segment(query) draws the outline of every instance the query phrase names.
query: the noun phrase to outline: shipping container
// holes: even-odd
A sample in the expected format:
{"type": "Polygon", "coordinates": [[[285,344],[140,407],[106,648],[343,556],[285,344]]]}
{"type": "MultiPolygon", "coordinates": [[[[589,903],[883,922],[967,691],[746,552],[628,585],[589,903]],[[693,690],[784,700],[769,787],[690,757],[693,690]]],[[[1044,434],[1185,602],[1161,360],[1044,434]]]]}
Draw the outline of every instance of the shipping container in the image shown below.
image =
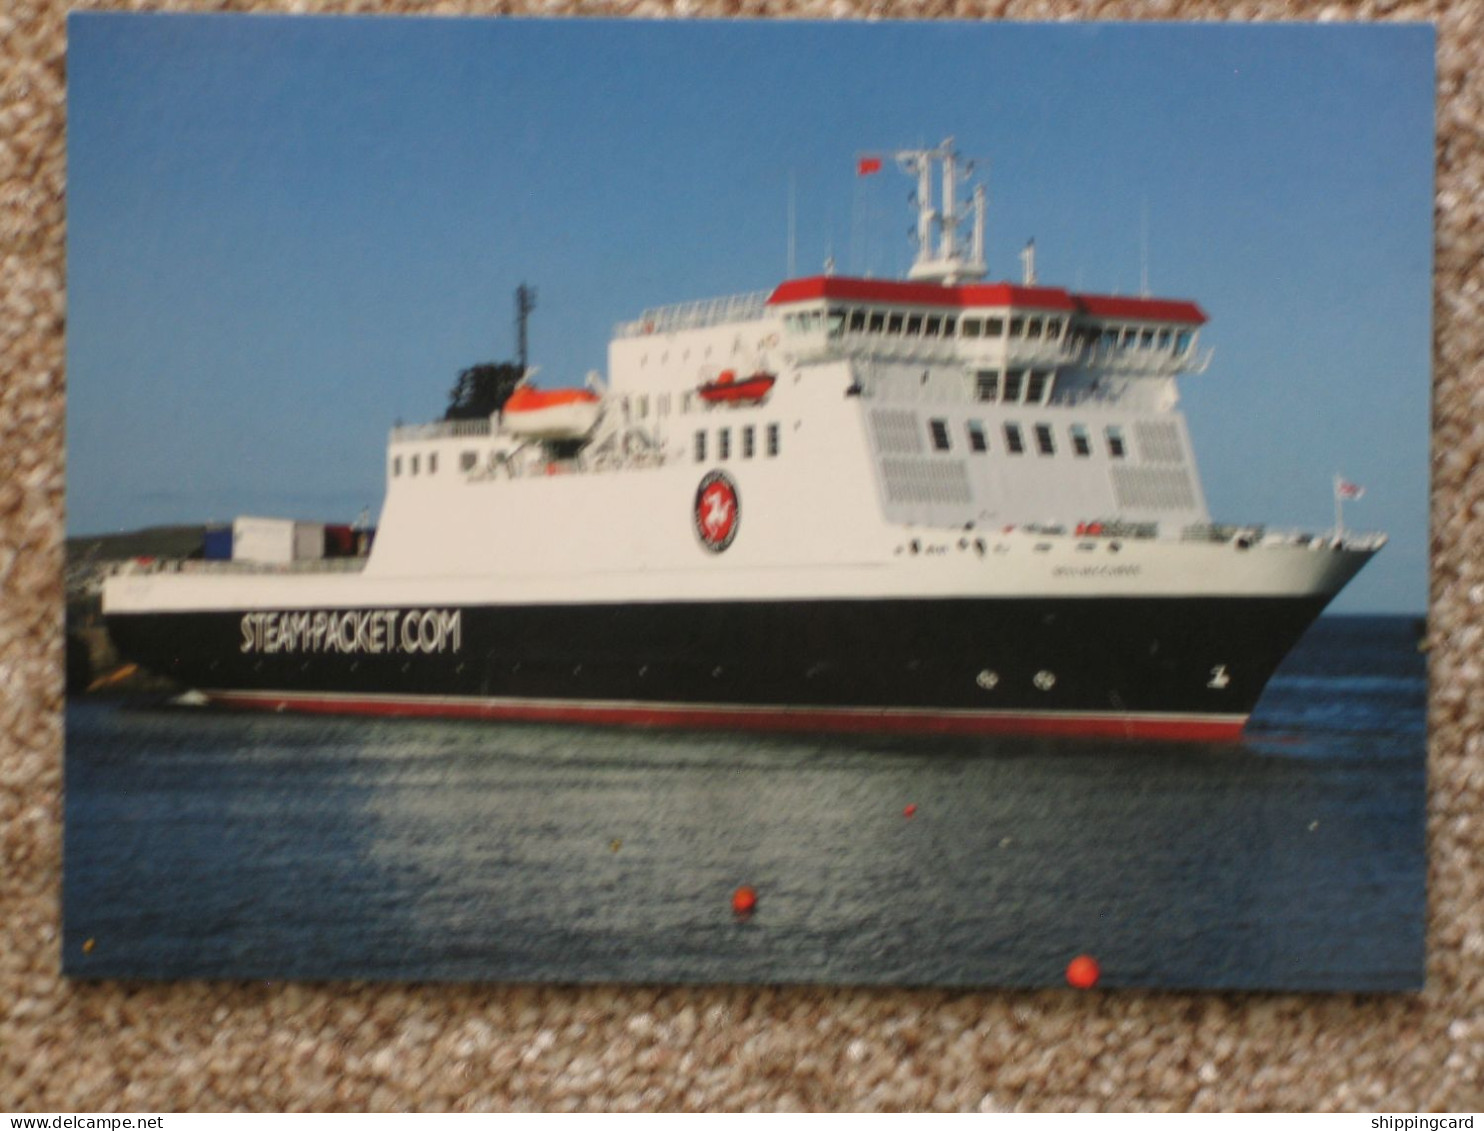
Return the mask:
{"type": "Polygon", "coordinates": [[[349,524],[327,524],[324,528],[324,556],[328,558],[352,557],[356,555],[356,533],[349,524]]]}
{"type": "Polygon", "coordinates": [[[219,561],[231,560],[233,556],[233,528],[225,527],[208,528],[204,533],[203,555],[206,560],[219,561]]]}
{"type": "Polygon", "coordinates": [[[289,519],[254,517],[239,517],[233,524],[232,552],[233,560],[273,564],[287,564],[297,560],[317,560],[323,556],[323,524],[299,522],[289,519]]]}
{"type": "Polygon", "coordinates": [[[294,559],[299,561],[318,560],[324,557],[324,525],[320,523],[299,522],[294,524],[294,559]]]}

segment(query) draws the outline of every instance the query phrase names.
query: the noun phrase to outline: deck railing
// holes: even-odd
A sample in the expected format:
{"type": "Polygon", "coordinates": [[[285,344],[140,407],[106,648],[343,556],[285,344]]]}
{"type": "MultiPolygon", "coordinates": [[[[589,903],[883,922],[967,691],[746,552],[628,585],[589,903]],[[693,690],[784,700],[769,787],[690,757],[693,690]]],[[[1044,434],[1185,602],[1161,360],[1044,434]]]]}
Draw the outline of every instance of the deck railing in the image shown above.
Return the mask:
{"type": "Polygon", "coordinates": [[[614,328],[614,338],[628,338],[760,319],[765,310],[771,291],[757,291],[749,293],[652,308],[644,311],[638,319],[618,323],[614,328]]]}
{"type": "Polygon", "coordinates": [[[491,435],[491,421],[487,418],[449,420],[417,424],[396,425],[391,431],[391,442],[397,442],[454,437],[478,437],[491,435]]]}

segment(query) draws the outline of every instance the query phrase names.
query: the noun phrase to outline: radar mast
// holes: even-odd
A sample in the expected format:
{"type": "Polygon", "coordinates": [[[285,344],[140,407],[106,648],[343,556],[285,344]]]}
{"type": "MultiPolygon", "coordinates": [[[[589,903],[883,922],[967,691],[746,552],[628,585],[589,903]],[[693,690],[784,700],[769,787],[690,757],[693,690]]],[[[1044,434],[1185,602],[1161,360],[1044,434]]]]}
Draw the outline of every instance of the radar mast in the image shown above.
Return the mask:
{"type": "MultiPolygon", "coordinates": [[[[986,197],[983,185],[975,186],[971,206],[959,200],[959,159],[950,136],[936,148],[897,151],[893,156],[902,171],[919,179],[915,199],[918,212],[916,231],[917,255],[908,273],[908,279],[935,282],[951,286],[963,281],[983,278],[987,271],[984,249],[986,197]],[[935,207],[935,169],[941,165],[941,207],[935,207]],[[967,248],[961,237],[961,228],[970,221],[972,225],[967,248]]],[[[964,170],[965,174],[972,172],[972,162],[964,170]]]]}

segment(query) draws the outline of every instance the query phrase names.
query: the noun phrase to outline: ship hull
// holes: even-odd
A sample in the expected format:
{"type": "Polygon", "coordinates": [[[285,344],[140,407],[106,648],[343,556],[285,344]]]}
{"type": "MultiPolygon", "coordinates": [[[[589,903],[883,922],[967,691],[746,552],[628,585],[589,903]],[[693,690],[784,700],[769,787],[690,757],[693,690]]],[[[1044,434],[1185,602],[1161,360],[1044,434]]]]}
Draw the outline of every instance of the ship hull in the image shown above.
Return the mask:
{"type": "Polygon", "coordinates": [[[112,615],[108,624],[121,653],[224,706],[273,710],[583,722],[599,724],[800,731],[1077,734],[1202,739],[1237,736],[1274,670],[1328,601],[1324,596],[1242,597],[753,601],[461,607],[300,612],[206,611],[112,615]]]}

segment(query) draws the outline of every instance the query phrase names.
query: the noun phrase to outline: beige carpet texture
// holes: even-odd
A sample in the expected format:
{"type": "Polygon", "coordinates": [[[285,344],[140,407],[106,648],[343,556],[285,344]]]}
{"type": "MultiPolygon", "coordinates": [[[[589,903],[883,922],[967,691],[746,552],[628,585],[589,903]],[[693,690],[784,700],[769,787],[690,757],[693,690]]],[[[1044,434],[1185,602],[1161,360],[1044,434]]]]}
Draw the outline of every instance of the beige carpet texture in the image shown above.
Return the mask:
{"type": "Polygon", "coordinates": [[[1426,990],[1398,996],[950,991],[832,988],[73,982],[61,978],[63,651],[66,36],[64,0],[7,0],[0,8],[0,752],[0,1110],[45,1112],[215,1110],[1261,1110],[1422,1111],[1484,1108],[1484,470],[1484,3],[1151,0],[1081,4],[1068,0],[538,0],[439,2],[84,4],[86,8],[578,16],[1015,20],[1088,19],[1397,20],[1434,22],[1438,36],[1429,769],[1429,916],[1426,990]]]}

